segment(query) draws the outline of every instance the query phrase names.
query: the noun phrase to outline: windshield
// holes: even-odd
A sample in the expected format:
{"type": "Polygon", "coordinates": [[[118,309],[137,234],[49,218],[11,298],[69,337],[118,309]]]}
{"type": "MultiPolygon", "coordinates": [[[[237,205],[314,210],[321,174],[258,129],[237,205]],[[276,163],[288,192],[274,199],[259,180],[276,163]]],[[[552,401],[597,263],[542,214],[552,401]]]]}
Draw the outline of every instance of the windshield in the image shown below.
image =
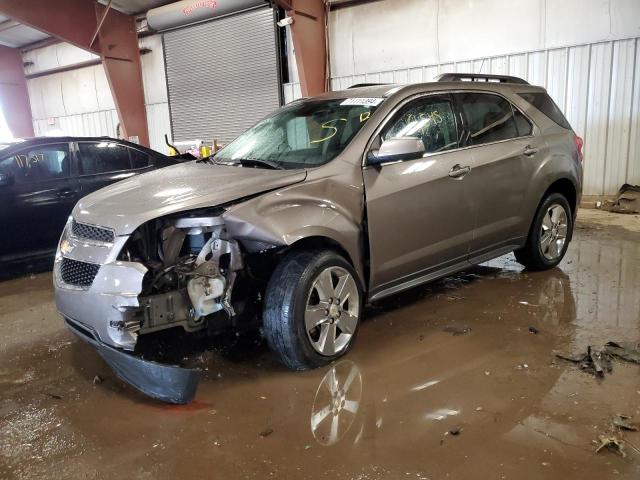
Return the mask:
{"type": "Polygon", "coordinates": [[[309,100],[294,103],[279,110],[273,115],[263,120],[241,135],[215,155],[215,161],[266,168],[280,168],[289,169],[315,167],[329,162],[341,152],[367,121],[382,101],[382,98],[351,98],[331,100],[309,100]]]}

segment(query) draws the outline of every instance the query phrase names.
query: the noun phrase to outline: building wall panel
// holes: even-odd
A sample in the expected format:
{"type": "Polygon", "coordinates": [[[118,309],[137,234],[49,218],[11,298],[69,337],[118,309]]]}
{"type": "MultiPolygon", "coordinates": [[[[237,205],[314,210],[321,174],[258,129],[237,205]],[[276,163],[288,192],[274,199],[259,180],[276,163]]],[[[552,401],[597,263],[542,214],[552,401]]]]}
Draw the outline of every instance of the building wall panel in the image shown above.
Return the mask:
{"type": "Polygon", "coordinates": [[[615,42],[613,50],[611,87],[609,107],[607,147],[605,162],[604,191],[610,192],[617,189],[626,182],[627,168],[629,160],[629,140],[631,121],[631,112],[633,89],[633,82],[628,80],[633,78],[635,59],[635,40],[615,42]]]}
{"type": "MultiPolygon", "coordinates": [[[[522,77],[533,84],[544,86],[566,115],[577,134],[584,138],[585,168],[584,195],[611,195],[616,193],[622,183],[640,184],[640,64],[639,39],[627,39],[493,57],[471,59],[453,63],[437,64],[390,71],[368,72],[364,75],[366,82],[383,83],[413,83],[433,80],[439,73],[455,71],[460,72],[506,74],[522,77]]],[[[333,90],[347,88],[356,83],[354,76],[333,76],[331,83],[333,90]]]]}
{"type": "Polygon", "coordinates": [[[631,105],[631,119],[630,126],[629,153],[626,178],[628,183],[636,185],[640,185],[640,71],[640,40],[636,39],[635,52],[635,62],[633,82],[633,99],[631,105]]]}

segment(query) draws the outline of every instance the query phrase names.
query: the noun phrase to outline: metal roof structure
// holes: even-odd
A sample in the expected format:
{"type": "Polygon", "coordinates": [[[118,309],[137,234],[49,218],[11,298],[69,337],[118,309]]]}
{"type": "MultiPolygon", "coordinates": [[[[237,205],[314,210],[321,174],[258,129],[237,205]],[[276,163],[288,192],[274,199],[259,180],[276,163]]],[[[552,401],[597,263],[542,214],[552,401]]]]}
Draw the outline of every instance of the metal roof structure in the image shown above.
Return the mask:
{"type": "MultiPolygon", "coordinates": [[[[24,48],[52,37],[47,34],[29,26],[16,22],[0,12],[0,45],[15,48],[24,48]]],[[[110,7],[128,15],[137,15],[146,13],[149,9],[168,4],[174,2],[165,0],[113,0],[110,7]]],[[[107,6],[108,0],[99,0],[99,2],[107,6]]]]}

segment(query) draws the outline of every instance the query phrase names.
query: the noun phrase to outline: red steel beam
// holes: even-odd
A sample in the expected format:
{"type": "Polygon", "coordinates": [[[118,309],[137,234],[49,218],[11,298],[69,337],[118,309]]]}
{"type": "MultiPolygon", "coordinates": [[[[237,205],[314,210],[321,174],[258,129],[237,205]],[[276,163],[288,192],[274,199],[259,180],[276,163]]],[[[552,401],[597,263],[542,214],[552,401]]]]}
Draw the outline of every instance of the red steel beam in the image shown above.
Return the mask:
{"type": "MultiPolygon", "coordinates": [[[[145,103],[142,72],[135,18],[112,9],[106,17],[98,33],[97,43],[101,46],[100,54],[113,97],[115,101],[124,136],[129,138],[138,137],[137,142],[143,145],[149,146],[149,139],[145,103]]],[[[96,2],[95,7],[96,22],[103,17],[106,7],[96,2]]]]}
{"type": "Polygon", "coordinates": [[[100,56],[102,61],[119,117],[122,131],[126,137],[138,137],[139,144],[149,145],[141,65],[134,18],[112,9],[105,18],[105,7],[93,0],[32,0],[26,1],[0,0],[0,12],[17,21],[42,31],[71,44],[100,56]],[[92,37],[97,30],[99,34],[92,44],[92,37]],[[99,22],[104,16],[104,22],[99,29],[99,22]]]}
{"type": "Polygon", "coordinates": [[[287,11],[288,16],[292,17],[293,21],[291,29],[297,67],[303,96],[311,96],[326,92],[328,87],[327,74],[326,30],[325,26],[326,14],[324,0],[276,0],[276,3],[287,11]]]}
{"type": "Polygon", "coordinates": [[[61,39],[83,49],[91,51],[96,54],[100,54],[100,45],[96,43],[89,49],[89,44],[97,25],[94,2],[90,0],[31,0],[27,1],[5,0],[0,0],[0,11],[12,19],[61,39]]]}
{"type": "Polygon", "coordinates": [[[24,71],[22,58],[20,50],[2,46],[0,46],[0,106],[8,125],[14,137],[33,137],[34,133],[29,99],[24,71]]]}

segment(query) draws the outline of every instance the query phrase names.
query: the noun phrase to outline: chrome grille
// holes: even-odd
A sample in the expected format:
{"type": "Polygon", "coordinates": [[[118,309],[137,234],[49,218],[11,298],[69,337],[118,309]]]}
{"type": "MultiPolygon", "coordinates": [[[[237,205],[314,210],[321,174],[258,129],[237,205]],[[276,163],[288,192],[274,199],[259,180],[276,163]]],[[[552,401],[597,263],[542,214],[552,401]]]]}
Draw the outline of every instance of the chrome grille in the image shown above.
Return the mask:
{"type": "Polygon", "coordinates": [[[103,242],[112,243],[114,240],[114,232],[108,229],[80,223],[79,223],[74,220],[72,222],[72,231],[73,235],[79,238],[103,242]]]}
{"type": "Polygon", "coordinates": [[[65,283],[71,285],[85,288],[91,286],[96,275],[97,275],[100,265],[83,262],[67,258],[63,258],[61,261],[60,270],[60,276],[65,283]]]}

